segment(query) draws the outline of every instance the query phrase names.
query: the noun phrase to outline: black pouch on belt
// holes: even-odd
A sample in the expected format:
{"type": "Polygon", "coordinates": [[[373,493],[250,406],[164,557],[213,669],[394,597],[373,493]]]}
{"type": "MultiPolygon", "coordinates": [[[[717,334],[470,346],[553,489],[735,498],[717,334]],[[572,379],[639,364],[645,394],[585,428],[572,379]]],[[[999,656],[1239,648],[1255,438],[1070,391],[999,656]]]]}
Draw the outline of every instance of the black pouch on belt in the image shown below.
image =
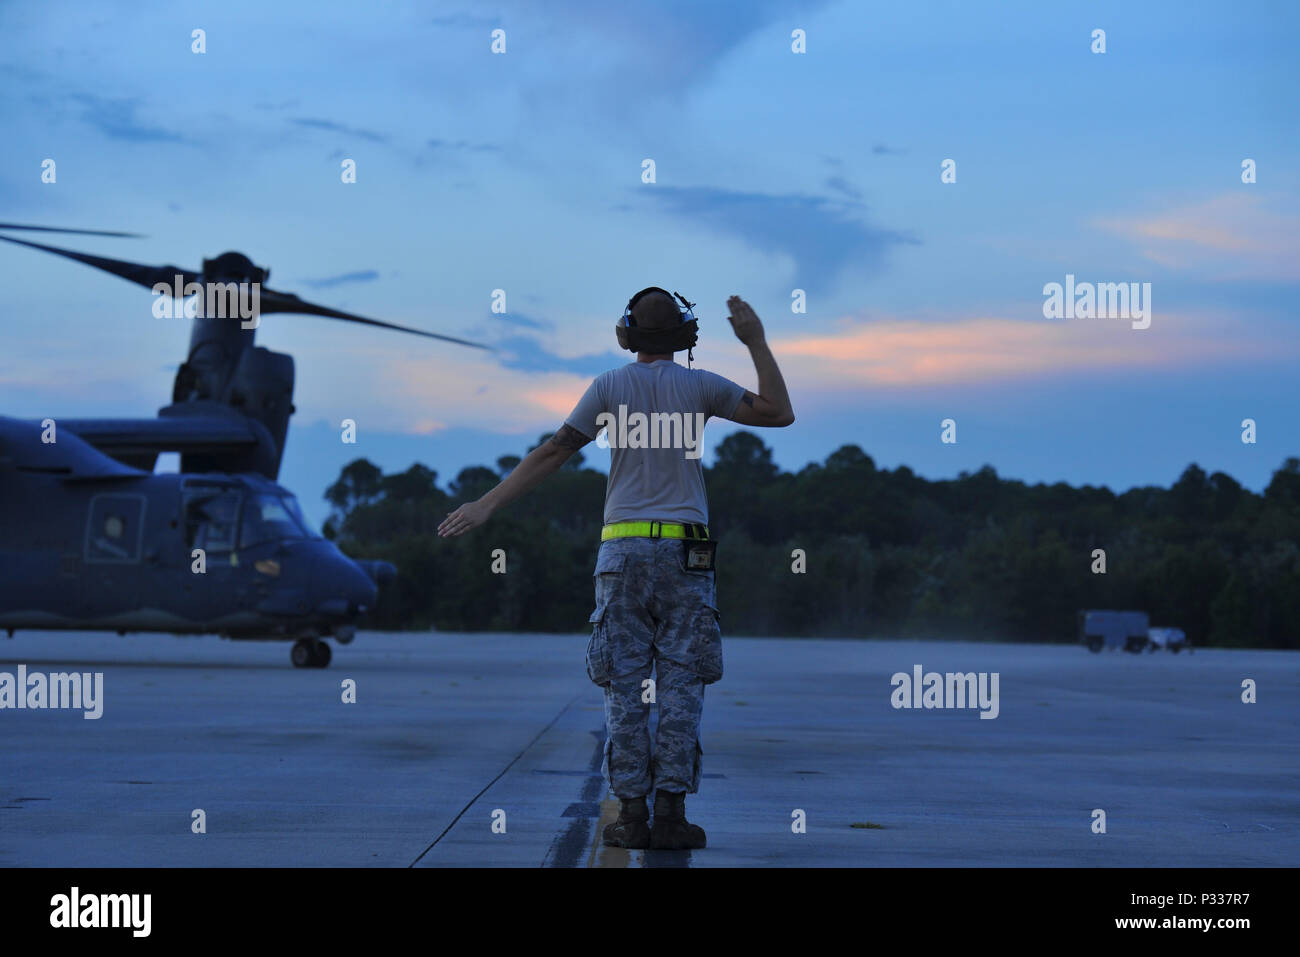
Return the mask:
{"type": "Polygon", "coordinates": [[[713,571],[715,567],[715,560],[717,545],[717,540],[696,540],[686,539],[684,543],[684,565],[687,571],[713,571]]]}

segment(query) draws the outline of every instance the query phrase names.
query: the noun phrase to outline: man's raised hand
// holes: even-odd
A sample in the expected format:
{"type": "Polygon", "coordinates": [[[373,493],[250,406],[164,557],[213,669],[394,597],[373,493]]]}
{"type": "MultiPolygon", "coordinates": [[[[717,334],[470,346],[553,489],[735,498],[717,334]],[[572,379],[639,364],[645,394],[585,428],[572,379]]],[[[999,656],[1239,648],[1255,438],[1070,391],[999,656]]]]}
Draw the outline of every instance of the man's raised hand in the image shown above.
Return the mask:
{"type": "Polygon", "coordinates": [[[727,299],[727,305],[729,312],[728,317],[737,338],[744,344],[751,347],[763,342],[765,335],[761,321],[750,305],[738,296],[734,295],[727,299]]]}

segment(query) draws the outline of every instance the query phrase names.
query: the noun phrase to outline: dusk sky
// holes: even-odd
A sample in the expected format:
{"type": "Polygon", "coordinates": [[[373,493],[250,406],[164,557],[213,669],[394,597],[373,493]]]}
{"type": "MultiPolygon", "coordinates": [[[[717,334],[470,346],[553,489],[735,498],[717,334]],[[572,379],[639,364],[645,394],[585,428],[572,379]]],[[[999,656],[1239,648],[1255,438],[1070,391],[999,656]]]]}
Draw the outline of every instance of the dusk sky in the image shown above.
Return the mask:
{"type": "MultiPolygon", "coordinates": [[[[296,410],[281,477],[319,522],[323,491],[346,461],[364,455],[391,472],[420,460],[449,481],[462,467],[520,453],[562,421],[594,375],[622,362],[612,327],[633,291],[658,284],[698,302],[697,363],[755,389],[754,371],[725,318],[727,295],[743,295],[763,318],[799,418],[792,428],[762,433],[782,467],[795,470],[847,443],[936,479],[990,464],[1005,478],[1127,487],[1171,484],[1191,461],[1260,490],[1287,456],[1299,454],[1300,126],[1297,120],[1300,7],[1293,3],[835,3],[564,0],[472,3],[12,2],[0,6],[0,221],[143,232],[147,239],[13,235],[118,258],[196,268],[203,258],[238,249],[273,272],[267,285],[345,310],[496,345],[496,354],[323,319],[268,315],[257,342],[296,358],[296,410]],[[1117,318],[1044,318],[1045,284],[1150,283],[1150,328],[1117,318]],[[342,419],[357,421],[358,444],[341,444],[342,419]],[[956,419],[958,442],[940,443],[942,419],[956,419]],[[1245,418],[1257,420],[1257,443],[1240,441],[1245,418]],[[340,182],[343,160],[356,160],[356,183],[340,182]],[[494,289],[505,290],[507,313],[490,312],[494,289]],[[192,30],[205,30],[206,53],[192,53],[192,30]],[[794,289],[806,291],[807,313],[791,311],[794,289]],[[56,183],[41,182],[43,160],[56,161],[56,183]],[[506,52],[492,53],[493,30],[505,30],[506,52]],[[642,183],[643,160],[655,161],[655,183],[642,183]],[[806,53],[791,52],[794,30],[805,32],[806,53]],[[955,183],[940,180],[944,160],[955,161],[955,183]],[[1256,182],[1243,183],[1244,160],[1254,160],[1256,182]]],[[[167,401],[190,335],[186,320],[154,318],[149,291],[63,259],[0,243],[0,414],[18,417],[150,416],[167,401]]],[[[715,420],[705,437],[710,450],[735,426],[715,420]]],[[[587,462],[604,469],[608,453],[588,447],[587,462]]]]}

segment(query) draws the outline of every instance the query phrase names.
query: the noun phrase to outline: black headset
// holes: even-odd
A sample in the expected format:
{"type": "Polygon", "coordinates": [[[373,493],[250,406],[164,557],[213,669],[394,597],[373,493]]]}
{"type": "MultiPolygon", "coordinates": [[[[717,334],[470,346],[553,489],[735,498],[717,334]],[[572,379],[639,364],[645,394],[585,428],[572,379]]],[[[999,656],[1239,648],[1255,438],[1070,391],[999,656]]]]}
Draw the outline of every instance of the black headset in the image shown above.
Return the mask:
{"type": "Polygon", "coordinates": [[[646,352],[652,354],[671,353],[688,350],[688,362],[694,358],[691,352],[698,339],[698,323],[693,313],[694,305],[678,293],[671,293],[659,287],[646,287],[632,296],[616,326],[616,332],[619,344],[623,348],[633,352],[646,352]],[[637,326],[632,311],[636,303],[645,296],[655,292],[680,300],[680,325],[659,329],[643,329],[637,326]]]}

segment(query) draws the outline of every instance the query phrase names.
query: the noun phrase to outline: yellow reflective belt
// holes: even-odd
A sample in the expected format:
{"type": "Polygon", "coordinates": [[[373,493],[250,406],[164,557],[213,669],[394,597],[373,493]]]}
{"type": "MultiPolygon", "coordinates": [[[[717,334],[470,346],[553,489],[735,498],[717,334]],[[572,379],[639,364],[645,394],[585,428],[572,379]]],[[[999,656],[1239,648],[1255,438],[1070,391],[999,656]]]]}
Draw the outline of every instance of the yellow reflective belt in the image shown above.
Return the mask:
{"type": "Polygon", "coordinates": [[[704,540],[708,539],[708,530],[706,526],[652,521],[630,521],[604,525],[601,534],[602,541],[626,537],[639,537],[684,539],[688,538],[704,540]]]}

